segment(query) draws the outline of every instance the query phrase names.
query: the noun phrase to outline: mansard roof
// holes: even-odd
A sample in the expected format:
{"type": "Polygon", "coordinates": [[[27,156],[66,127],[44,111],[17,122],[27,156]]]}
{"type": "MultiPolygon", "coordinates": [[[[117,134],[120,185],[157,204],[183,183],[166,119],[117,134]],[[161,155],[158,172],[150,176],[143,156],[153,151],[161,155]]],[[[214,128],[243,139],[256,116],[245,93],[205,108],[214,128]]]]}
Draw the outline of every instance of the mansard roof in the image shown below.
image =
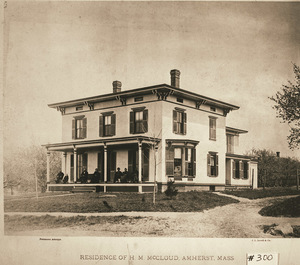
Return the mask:
{"type": "Polygon", "coordinates": [[[106,94],[90,97],[56,103],[48,104],[49,108],[63,108],[75,106],[85,104],[91,104],[99,102],[103,102],[113,100],[119,100],[123,98],[127,99],[126,98],[151,94],[157,94],[159,98],[162,94],[163,95],[161,99],[166,99],[168,95],[173,95],[187,99],[193,100],[197,103],[202,104],[206,104],[218,107],[229,110],[235,110],[239,109],[239,106],[234,105],[218,100],[211,98],[192,92],[166,84],[157,85],[139,88],[113,93],[106,94]]]}

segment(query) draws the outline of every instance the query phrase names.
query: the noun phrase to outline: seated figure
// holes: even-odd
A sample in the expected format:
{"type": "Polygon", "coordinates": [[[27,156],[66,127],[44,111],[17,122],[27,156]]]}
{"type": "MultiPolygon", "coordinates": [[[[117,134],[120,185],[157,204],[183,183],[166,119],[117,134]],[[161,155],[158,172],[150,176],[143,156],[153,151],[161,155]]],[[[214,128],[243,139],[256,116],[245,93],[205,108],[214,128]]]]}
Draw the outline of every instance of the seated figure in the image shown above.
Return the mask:
{"type": "Polygon", "coordinates": [[[65,174],[61,171],[58,172],[60,173],[58,173],[55,181],[57,184],[62,182],[64,175],[65,174]]]}
{"type": "Polygon", "coordinates": [[[121,172],[119,167],[118,167],[116,172],[115,173],[114,179],[114,183],[119,182],[121,182],[121,180],[123,173],[121,172]]]}

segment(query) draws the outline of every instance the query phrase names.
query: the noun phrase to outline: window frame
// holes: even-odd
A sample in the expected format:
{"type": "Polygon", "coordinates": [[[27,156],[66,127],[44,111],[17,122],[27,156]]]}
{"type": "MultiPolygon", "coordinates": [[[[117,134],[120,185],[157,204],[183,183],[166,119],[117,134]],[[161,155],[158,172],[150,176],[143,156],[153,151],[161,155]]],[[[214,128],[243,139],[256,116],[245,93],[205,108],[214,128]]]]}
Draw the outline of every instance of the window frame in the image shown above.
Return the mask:
{"type": "Polygon", "coordinates": [[[207,175],[210,177],[218,177],[219,175],[219,157],[217,152],[209,152],[207,155],[207,175]],[[212,165],[212,160],[214,163],[214,165],[212,165]]]}
{"type": "Polygon", "coordinates": [[[145,108],[147,107],[141,107],[137,108],[132,108],[132,110],[130,113],[130,134],[135,134],[144,133],[148,132],[148,117],[149,117],[148,113],[148,109],[145,108]],[[137,119],[137,114],[140,113],[139,115],[139,119],[137,119]]]}
{"type": "Polygon", "coordinates": [[[217,139],[217,133],[216,135],[217,127],[217,117],[209,116],[209,140],[211,140],[216,141],[217,139]]]}
{"type": "Polygon", "coordinates": [[[187,115],[186,110],[178,108],[175,108],[173,111],[173,133],[181,135],[186,135],[187,133],[187,115]]]}
{"type": "Polygon", "coordinates": [[[83,139],[87,138],[87,118],[83,115],[81,116],[77,116],[73,117],[72,124],[72,139],[76,140],[79,139],[83,139]]]}
{"type": "Polygon", "coordinates": [[[112,111],[110,112],[104,112],[99,118],[99,136],[101,137],[105,137],[114,136],[116,133],[116,114],[112,111]],[[110,123],[108,124],[107,125],[107,120],[110,119],[110,123]]]}

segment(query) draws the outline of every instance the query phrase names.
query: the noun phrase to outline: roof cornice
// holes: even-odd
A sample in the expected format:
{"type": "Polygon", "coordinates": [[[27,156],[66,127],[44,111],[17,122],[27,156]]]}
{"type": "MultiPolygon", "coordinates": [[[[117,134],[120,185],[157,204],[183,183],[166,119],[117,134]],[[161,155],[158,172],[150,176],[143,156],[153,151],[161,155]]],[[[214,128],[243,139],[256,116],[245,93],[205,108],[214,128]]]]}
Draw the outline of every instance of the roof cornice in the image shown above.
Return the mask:
{"type": "Polygon", "coordinates": [[[121,104],[126,106],[126,99],[133,96],[152,94],[156,94],[159,100],[164,100],[171,94],[192,100],[194,100],[199,107],[202,104],[206,104],[210,105],[215,106],[229,110],[235,110],[239,109],[239,106],[234,105],[208,97],[192,92],[179,88],[173,87],[169,85],[165,84],[156,85],[145,87],[113,93],[105,94],[97,96],[90,97],[56,103],[48,104],[49,108],[55,108],[60,110],[65,108],[83,104],[87,105],[92,106],[97,102],[103,102],[113,100],[120,100],[121,104]]]}

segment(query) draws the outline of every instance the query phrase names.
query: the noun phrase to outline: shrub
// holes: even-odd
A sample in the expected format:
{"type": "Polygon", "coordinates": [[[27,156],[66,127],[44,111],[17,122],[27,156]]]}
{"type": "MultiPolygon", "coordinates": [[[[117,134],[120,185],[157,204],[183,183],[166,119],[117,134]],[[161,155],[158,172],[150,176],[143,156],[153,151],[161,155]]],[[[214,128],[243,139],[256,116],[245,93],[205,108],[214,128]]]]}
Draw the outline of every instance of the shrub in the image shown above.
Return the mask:
{"type": "Polygon", "coordinates": [[[167,184],[167,190],[165,192],[166,196],[170,198],[171,199],[177,195],[178,191],[175,187],[174,185],[174,181],[170,180],[167,184]]]}

